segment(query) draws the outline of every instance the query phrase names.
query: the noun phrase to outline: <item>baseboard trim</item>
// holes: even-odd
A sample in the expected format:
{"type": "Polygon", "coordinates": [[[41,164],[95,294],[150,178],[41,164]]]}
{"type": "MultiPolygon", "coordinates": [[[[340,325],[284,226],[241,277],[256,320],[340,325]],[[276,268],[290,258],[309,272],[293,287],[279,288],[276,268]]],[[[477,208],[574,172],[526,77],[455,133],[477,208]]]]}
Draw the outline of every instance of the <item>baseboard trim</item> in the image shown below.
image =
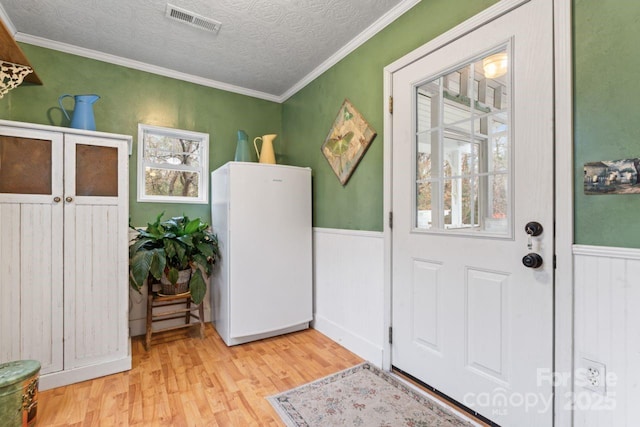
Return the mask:
{"type": "Polygon", "coordinates": [[[63,386],[100,377],[130,370],[132,366],[131,355],[129,354],[119,359],[93,365],[41,375],[39,379],[39,388],[41,391],[63,386]]]}
{"type": "Polygon", "coordinates": [[[312,327],[357,355],[379,367],[383,366],[382,365],[383,349],[371,342],[345,329],[339,325],[321,316],[315,315],[312,323],[312,327]]]}

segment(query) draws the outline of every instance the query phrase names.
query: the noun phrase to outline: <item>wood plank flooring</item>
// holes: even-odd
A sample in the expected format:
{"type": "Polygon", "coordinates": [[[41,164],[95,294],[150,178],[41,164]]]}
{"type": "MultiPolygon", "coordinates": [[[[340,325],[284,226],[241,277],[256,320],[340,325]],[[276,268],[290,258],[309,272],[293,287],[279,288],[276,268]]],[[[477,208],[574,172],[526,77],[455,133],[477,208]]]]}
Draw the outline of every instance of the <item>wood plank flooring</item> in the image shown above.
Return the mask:
{"type": "Polygon", "coordinates": [[[363,360],[315,330],[308,330],[228,348],[209,323],[205,330],[205,339],[200,339],[182,331],[157,334],[148,353],[144,349],[144,337],[132,338],[132,371],[41,392],[39,396],[37,426],[282,426],[281,420],[264,397],[281,392],[358,364],[363,360]]]}

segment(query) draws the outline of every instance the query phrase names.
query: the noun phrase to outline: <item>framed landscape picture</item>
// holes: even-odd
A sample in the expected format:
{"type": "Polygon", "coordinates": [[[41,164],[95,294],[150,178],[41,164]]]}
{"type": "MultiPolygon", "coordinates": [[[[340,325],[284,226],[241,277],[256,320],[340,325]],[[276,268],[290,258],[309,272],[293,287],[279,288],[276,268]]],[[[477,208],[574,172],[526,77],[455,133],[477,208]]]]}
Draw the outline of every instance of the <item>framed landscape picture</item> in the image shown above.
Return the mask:
{"type": "Polygon", "coordinates": [[[345,99],[321,148],[323,154],[336,175],[343,186],[346,184],[374,138],[376,136],[376,132],[366,120],[351,103],[348,99],[345,99]]]}
{"type": "Polygon", "coordinates": [[[640,158],[628,158],[617,160],[605,160],[590,162],[584,164],[584,193],[588,195],[611,194],[640,194],[640,158]]]}

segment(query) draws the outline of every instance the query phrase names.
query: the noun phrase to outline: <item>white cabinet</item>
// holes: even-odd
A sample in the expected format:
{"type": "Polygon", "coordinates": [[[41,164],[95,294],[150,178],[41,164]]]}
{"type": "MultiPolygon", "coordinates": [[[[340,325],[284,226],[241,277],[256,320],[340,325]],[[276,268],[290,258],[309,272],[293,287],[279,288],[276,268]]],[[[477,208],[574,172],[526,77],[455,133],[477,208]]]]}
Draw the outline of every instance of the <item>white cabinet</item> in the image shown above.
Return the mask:
{"type": "Polygon", "coordinates": [[[130,369],[131,365],[128,324],[128,148],[131,138],[127,136],[0,120],[0,363],[20,359],[38,359],[42,364],[40,389],[55,387],[130,369]]]}

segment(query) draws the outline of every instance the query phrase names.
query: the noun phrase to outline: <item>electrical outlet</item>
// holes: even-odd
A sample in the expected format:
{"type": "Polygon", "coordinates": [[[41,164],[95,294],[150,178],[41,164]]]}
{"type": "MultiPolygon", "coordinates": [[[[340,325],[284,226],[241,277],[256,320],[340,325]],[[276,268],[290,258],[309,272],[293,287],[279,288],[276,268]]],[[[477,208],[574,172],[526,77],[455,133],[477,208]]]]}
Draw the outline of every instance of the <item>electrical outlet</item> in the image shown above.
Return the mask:
{"type": "Polygon", "coordinates": [[[580,362],[580,369],[577,373],[577,377],[576,380],[578,385],[584,388],[603,395],[606,395],[606,365],[602,363],[586,358],[582,358],[580,362]]]}

